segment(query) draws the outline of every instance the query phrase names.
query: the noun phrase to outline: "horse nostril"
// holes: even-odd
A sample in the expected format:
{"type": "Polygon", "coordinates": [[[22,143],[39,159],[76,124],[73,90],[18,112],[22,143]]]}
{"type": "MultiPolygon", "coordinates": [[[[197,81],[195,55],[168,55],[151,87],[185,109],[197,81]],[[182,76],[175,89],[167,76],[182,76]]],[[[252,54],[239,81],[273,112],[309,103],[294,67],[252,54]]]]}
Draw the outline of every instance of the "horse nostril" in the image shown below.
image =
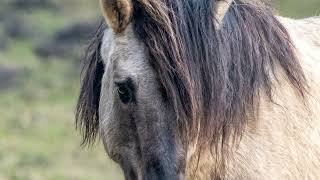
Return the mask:
{"type": "Polygon", "coordinates": [[[153,160],[149,162],[146,169],[147,169],[146,176],[148,177],[145,179],[156,180],[160,180],[165,179],[165,173],[163,168],[160,162],[161,161],[155,160],[153,160]]]}
{"type": "Polygon", "coordinates": [[[125,179],[126,180],[138,180],[138,177],[136,172],[133,168],[129,168],[125,170],[124,169],[125,179]]]}
{"type": "Polygon", "coordinates": [[[147,164],[145,176],[144,180],[182,180],[184,179],[182,174],[179,172],[177,170],[174,166],[174,163],[162,163],[161,161],[155,160],[157,161],[151,161],[148,163],[147,164]]]}
{"type": "Polygon", "coordinates": [[[125,180],[138,180],[138,176],[135,166],[131,165],[133,164],[129,162],[131,161],[123,161],[122,159],[121,164],[120,162],[125,178],[125,180]]]}
{"type": "Polygon", "coordinates": [[[137,180],[137,176],[135,171],[131,168],[129,171],[129,177],[130,179],[128,180],[137,180]]]}

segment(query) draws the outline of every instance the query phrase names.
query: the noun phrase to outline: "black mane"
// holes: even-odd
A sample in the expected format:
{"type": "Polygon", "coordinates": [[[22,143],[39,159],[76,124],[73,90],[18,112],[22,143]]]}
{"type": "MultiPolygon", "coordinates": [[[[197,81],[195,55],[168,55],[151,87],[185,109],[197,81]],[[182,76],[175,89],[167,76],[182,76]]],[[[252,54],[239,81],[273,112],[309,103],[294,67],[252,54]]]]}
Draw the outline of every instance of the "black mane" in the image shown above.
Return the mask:
{"type": "Polygon", "coordinates": [[[157,1],[139,2],[135,3],[134,25],[135,31],[148,49],[151,57],[150,62],[153,66],[178,116],[178,122],[180,129],[180,136],[185,139],[186,144],[198,137],[198,144],[203,147],[212,147],[218,166],[223,164],[228,141],[235,141],[240,138],[245,128],[248,116],[255,116],[259,104],[260,94],[265,93],[272,102],[272,89],[279,71],[284,71],[288,80],[301,97],[304,97],[307,85],[304,74],[295,53],[295,49],[285,28],[273,14],[272,9],[264,3],[256,1],[242,0],[234,0],[224,18],[222,26],[218,26],[215,8],[218,0],[161,0],[157,1]]]}
{"type": "Polygon", "coordinates": [[[101,81],[104,71],[104,65],[101,57],[100,50],[102,42],[104,31],[107,28],[105,23],[102,21],[94,35],[86,50],[84,65],[81,74],[82,75],[81,80],[82,84],[81,85],[80,95],[78,99],[76,110],[76,127],[80,129],[80,130],[83,135],[83,145],[89,144],[93,143],[98,133],[99,123],[99,106],[101,86],[101,81]]]}

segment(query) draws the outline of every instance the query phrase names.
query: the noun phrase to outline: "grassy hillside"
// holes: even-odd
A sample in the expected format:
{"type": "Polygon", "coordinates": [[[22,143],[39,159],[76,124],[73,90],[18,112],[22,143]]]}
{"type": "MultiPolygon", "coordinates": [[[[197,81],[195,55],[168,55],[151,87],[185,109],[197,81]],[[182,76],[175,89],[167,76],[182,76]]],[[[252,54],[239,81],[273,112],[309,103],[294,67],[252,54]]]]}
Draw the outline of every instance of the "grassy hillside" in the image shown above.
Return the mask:
{"type": "MultiPolygon", "coordinates": [[[[74,126],[74,109],[79,89],[80,58],[89,33],[82,33],[88,30],[81,30],[79,35],[84,35],[79,42],[68,38],[68,32],[77,31],[77,26],[72,25],[79,23],[87,28],[86,24],[99,21],[99,9],[98,4],[91,1],[83,0],[0,0],[0,6],[0,180],[56,180],[121,179],[119,168],[108,160],[100,143],[92,149],[81,149],[80,144],[80,137],[74,126]]],[[[320,0],[281,0],[278,5],[282,15],[287,15],[293,17],[302,17],[320,13],[320,0]]]]}
{"type": "MultiPolygon", "coordinates": [[[[0,1],[0,13],[7,15],[0,23],[0,42],[5,43],[5,47],[0,50],[0,76],[2,71],[13,72],[8,77],[12,82],[6,87],[0,87],[0,180],[60,180],[81,179],[85,180],[92,179],[119,179],[119,171],[116,165],[109,162],[100,144],[91,149],[84,149],[80,147],[80,137],[74,126],[74,108],[79,88],[80,59],[69,56],[62,57],[58,56],[38,57],[35,52],[36,48],[52,40],[55,33],[60,30],[70,26],[74,23],[86,21],[96,21],[99,11],[98,5],[85,0],[54,1],[54,7],[47,8],[17,9],[12,16],[11,8],[14,6],[8,1],[0,1]],[[22,32],[16,37],[7,36],[8,23],[16,22],[25,22],[19,28],[26,32],[22,32]]],[[[75,54],[82,54],[84,42],[76,50],[75,54]]]]}
{"type": "Polygon", "coordinates": [[[319,16],[320,14],[320,1],[318,0],[278,0],[277,7],[279,10],[281,15],[288,16],[288,17],[301,18],[311,16],[319,16]]]}

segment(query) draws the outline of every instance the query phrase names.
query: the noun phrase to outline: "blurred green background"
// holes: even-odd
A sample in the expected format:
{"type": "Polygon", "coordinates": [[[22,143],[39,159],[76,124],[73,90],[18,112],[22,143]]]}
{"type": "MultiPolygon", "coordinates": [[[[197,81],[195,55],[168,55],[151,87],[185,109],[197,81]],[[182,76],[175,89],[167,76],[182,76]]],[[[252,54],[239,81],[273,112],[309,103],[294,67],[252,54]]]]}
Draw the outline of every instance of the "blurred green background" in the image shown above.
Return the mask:
{"type": "MultiPolygon", "coordinates": [[[[79,89],[79,77],[81,66],[81,59],[85,45],[97,26],[100,16],[98,1],[78,0],[0,0],[0,7],[0,180],[55,180],[122,179],[119,168],[107,158],[101,144],[89,149],[80,147],[81,138],[74,125],[74,109],[79,89]]],[[[276,7],[282,15],[298,18],[320,14],[320,0],[281,0],[276,2],[276,7]]]]}

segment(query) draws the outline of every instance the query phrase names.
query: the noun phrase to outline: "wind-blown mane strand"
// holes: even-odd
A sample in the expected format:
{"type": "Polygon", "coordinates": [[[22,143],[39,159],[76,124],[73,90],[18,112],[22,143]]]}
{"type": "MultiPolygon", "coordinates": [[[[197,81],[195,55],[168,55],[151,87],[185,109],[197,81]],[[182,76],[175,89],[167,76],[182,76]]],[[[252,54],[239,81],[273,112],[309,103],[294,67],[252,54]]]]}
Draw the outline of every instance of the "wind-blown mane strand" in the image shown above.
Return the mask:
{"type": "Polygon", "coordinates": [[[228,11],[221,27],[216,27],[215,20],[219,19],[214,11],[217,0],[165,0],[153,1],[139,0],[135,3],[134,18],[134,24],[135,32],[146,45],[150,55],[150,62],[153,66],[177,114],[181,136],[189,140],[198,139],[198,144],[205,147],[212,145],[213,150],[216,154],[216,159],[223,165],[224,158],[222,152],[231,139],[235,140],[241,137],[246,125],[248,117],[252,117],[256,112],[258,107],[260,94],[265,93],[272,102],[272,88],[279,71],[283,71],[297,94],[303,97],[307,88],[305,77],[295,53],[294,47],[286,30],[273,14],[271,9],[261,3],[244,0],[235,0],[228,11]]]}
{"type": "Polygon", "coordinates": [[[97,137],[99,126],[99,115],[98,113],[100,96],[101,86],[101,81],[104,71],[104,65],[100,53],[100,48],[102,43],[103,33],[106,28],[105,22],[102,22],[99,27],[89,45],[86,51],[84,65],[81,74],[82,76],[81,81],[82,79],[80,94],[76,108],[76,127],[79,128],[83,136],[83,145],[91,145],[97,137]]]}

